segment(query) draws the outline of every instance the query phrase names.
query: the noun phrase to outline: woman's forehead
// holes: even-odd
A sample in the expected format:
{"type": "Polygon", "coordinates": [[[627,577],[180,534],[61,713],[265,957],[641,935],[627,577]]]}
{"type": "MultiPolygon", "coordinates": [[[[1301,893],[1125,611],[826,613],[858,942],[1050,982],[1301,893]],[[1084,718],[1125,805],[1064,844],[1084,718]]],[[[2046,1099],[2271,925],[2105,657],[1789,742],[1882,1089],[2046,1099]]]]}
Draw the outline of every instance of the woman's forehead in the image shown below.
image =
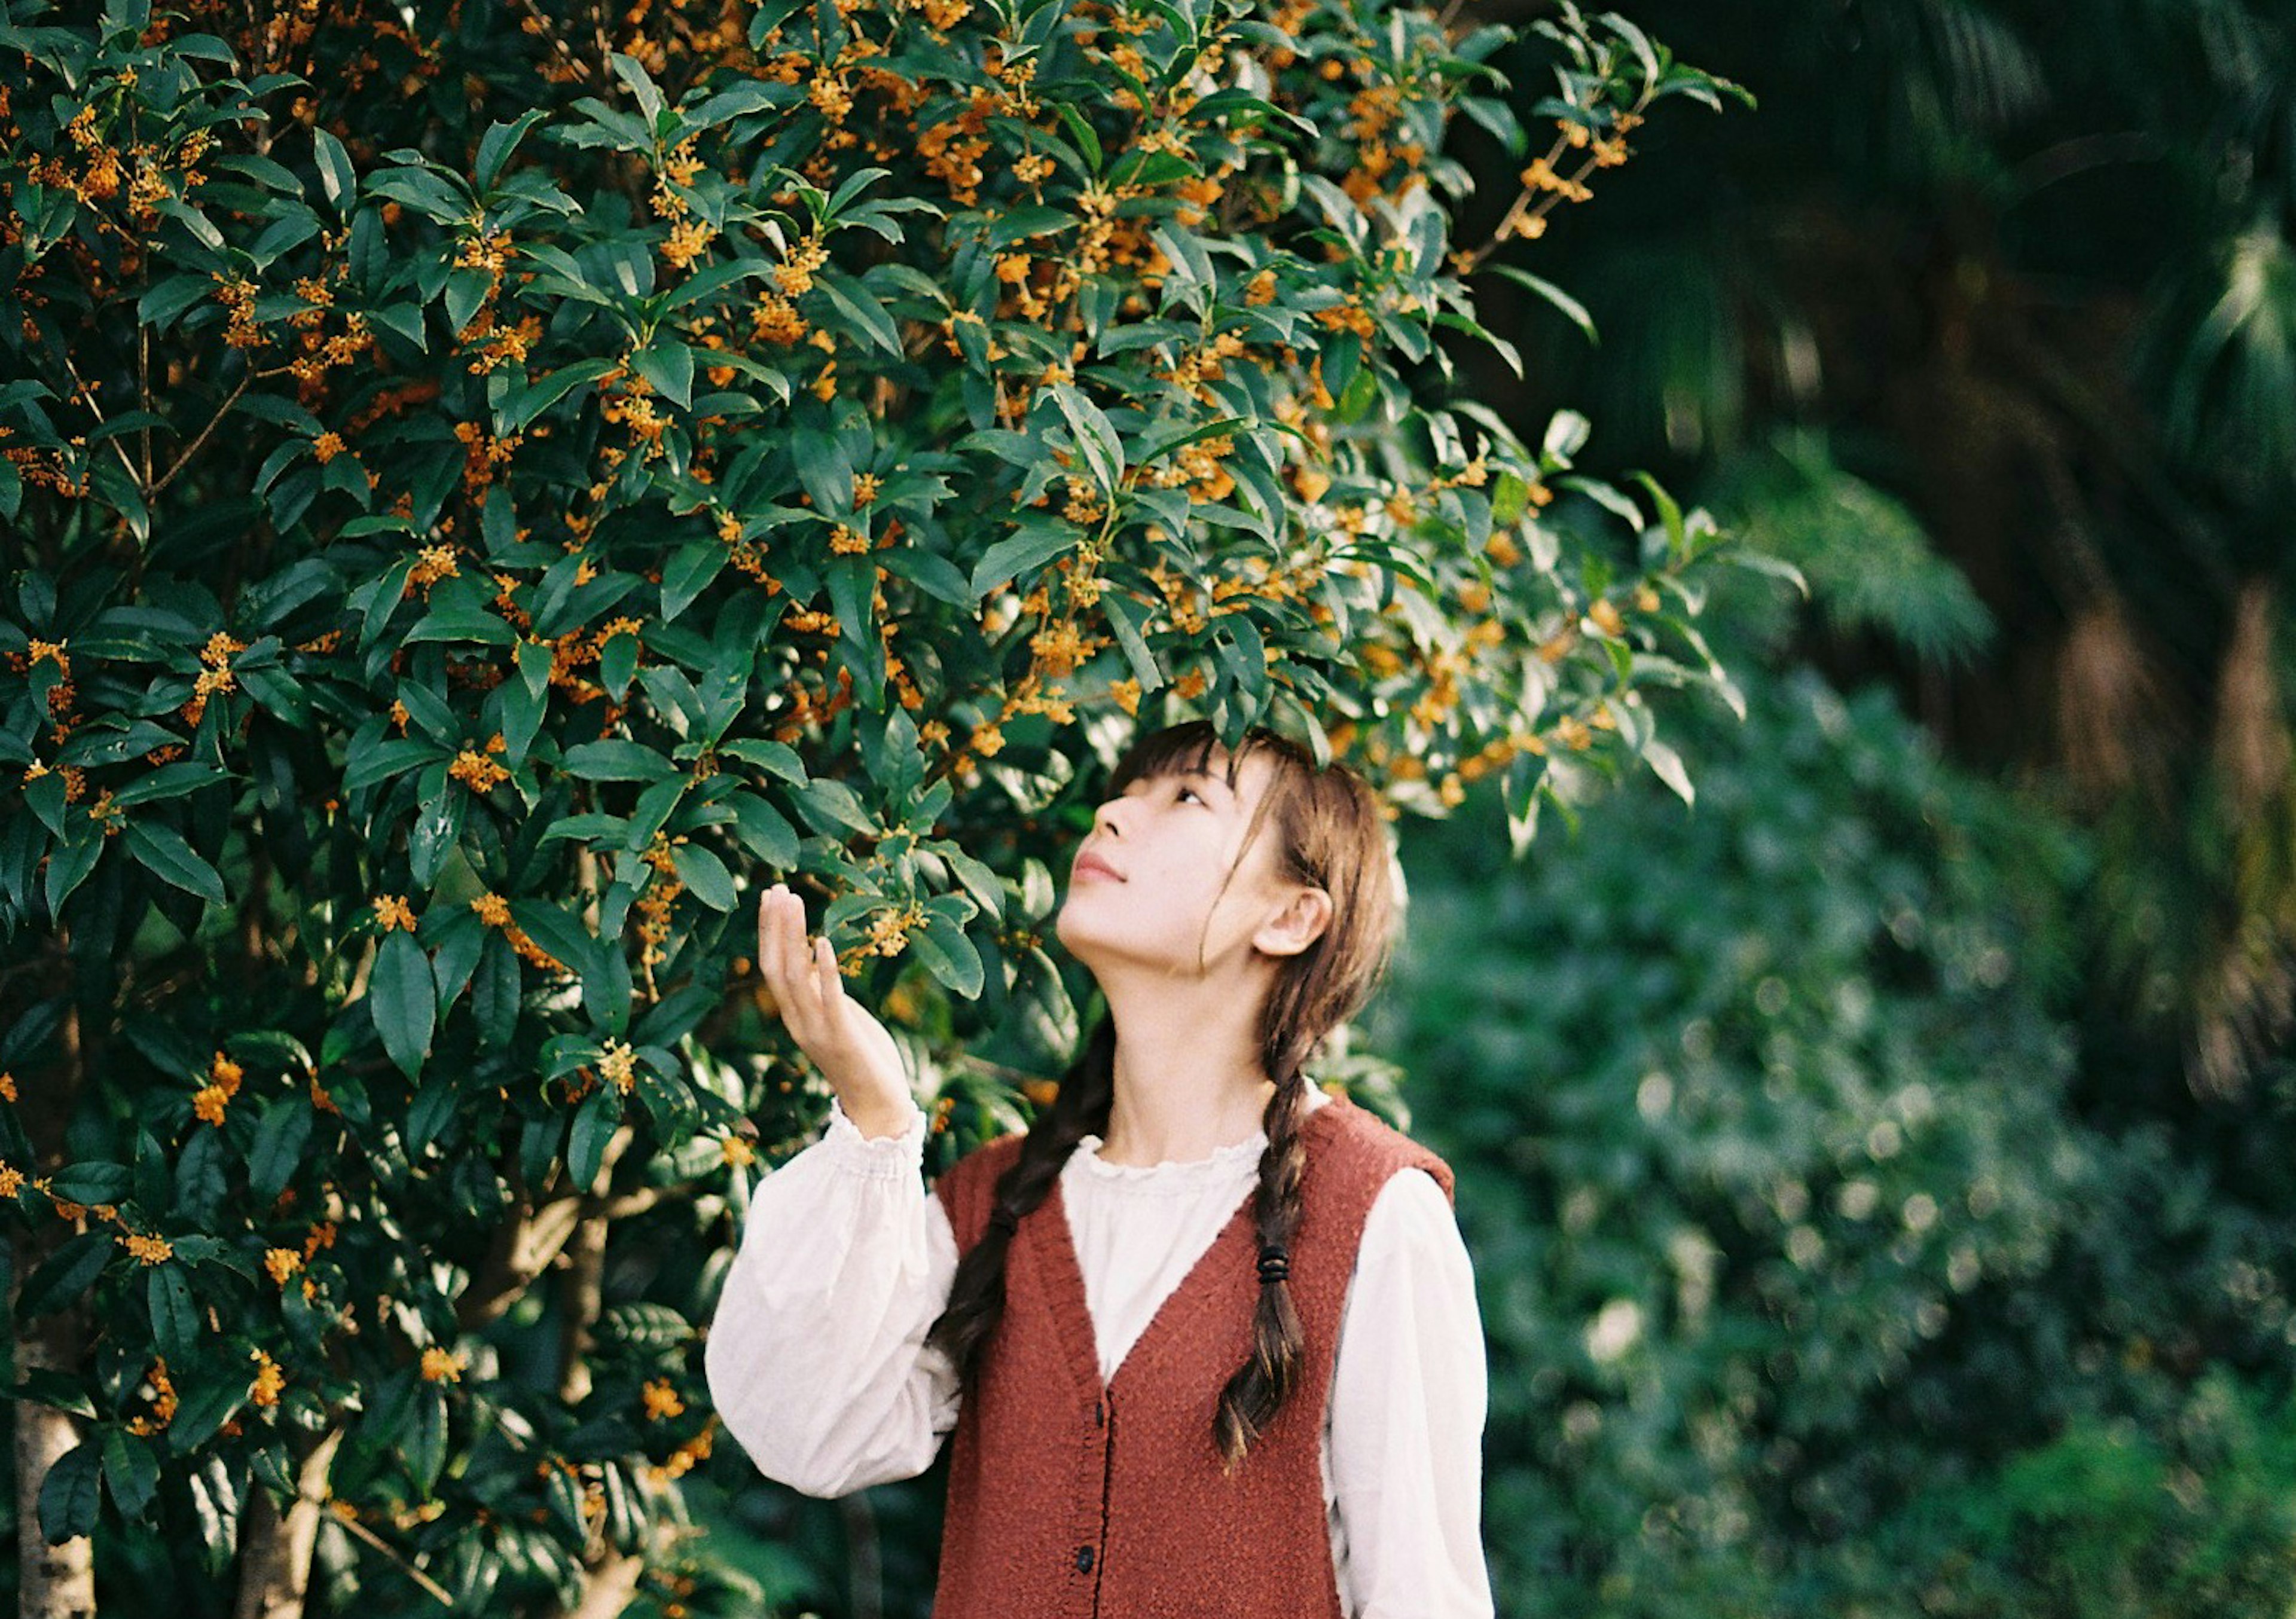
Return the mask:
{"type": "Polygon", "coordinates": [[[1215,747],[1200,760],[1193,751],[1162,760],[1132,778],[1137,781],[1176,779],[1210,783],[1232,791],[1238,800],[1249,800],[1264,790],[1275,765],[1258,750],[1248,750],[1240,767],[1234,764],[1230,756],[1215,747]]]}

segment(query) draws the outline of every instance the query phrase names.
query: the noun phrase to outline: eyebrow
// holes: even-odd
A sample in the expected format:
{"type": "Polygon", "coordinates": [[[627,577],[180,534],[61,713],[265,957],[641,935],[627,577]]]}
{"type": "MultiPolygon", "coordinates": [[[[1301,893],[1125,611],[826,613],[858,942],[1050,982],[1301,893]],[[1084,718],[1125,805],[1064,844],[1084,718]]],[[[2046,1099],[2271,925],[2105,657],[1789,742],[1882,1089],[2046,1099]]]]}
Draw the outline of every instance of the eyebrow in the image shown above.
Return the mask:
{"type": "MultiPolygon", "coordinates": [[[[1223,774],[1191,768],[1171,767],[1155,773],[1157,777],[1168,777],[1186,781],[1198,781],[1209,783],[1216,782],[1233,797],[1235,790],[1223,774]]],[[[1153,778],[1143,777],[1136,780],[1150,780],[1153,778]]]]}

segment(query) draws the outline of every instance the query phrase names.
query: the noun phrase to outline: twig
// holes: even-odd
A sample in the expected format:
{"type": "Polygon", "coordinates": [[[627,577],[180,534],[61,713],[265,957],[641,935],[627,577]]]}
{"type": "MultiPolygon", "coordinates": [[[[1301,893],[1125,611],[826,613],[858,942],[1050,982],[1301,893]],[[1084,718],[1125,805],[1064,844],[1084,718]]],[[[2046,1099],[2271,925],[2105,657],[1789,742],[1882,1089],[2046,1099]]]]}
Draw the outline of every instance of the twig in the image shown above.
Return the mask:
{"type": "MultiPolygon", "coordinates": [[[[138,330],[139,344],[138,373],[139,406],[147,416],[152,413],[150,383],[150,328],[139,322],[138,330]]],[[[147,490],[152,486],[151,426],[148,421],[140,428],[141,457],[143,463],[141,485],[147,490]]]]}
{"type": "MultiPolygon", "coordinates": [[[[1532,220],[1541,218],[1551,210],[1564,190],[1577,188],[1599,164],[1598,143],[1589,140],[1589,155],[1558,189],[1546,189],[1526,183],[1488,241],[1462,258],[1457,266],[1462,275],[1472,274],[1496,247],[1532,220]],[[1525,207],[1542,190],[1545,193],[1535,207],[1525,207]]],[[[1620,133],[1639,125],[1653,96],[1654,88],[1647,80],[1632,106],[1612,119],[1611,128],[1620,133]]],[[[1557,138],[1541,161],[1549,171],[1570,143],[1567,134],[1557,138]]],[[[1454,10],[1464,0],[1454,0],[1454,10]]]]}
{"type": "MultiPolygon", "coordinates": [[[[84,401],[100,428],[108,427],[108,422],[96,401],[94,391],[81,376],[68,353],[59,348],[58,353],[76,385],[78,394],[84,401]]],[[[137,478],[136,470],[124,446],[116,437],[108,440],[131,480],[141,482],[137,478]]]]}
{"type": "Polygon", "coordinates": [[[538,30],[553,47],[586,82],[593,80],[594,76],[588,63],[578,57],[562,37],[557,32],[548,18],[532,0],[520,0],[521,6],[535,22],[538,30]]]}
{"type": "Polygon", "coordinates": [[[354,1517],[333,1514],[342,1526],[393,1563],[422,1590],[443,1606],[451,1609],[455,1604],[453,1595],[411,1562],[401,1553],[354,1517]]]}
{"type": "Polygon", "coordinates": [[[163,491],[170,484],[212,435],[229,411],[247,388],[252,379],[251,375],[242,377],[209,421],[176,458],[167,472],[147,492],[147,500],[163,491]]]}

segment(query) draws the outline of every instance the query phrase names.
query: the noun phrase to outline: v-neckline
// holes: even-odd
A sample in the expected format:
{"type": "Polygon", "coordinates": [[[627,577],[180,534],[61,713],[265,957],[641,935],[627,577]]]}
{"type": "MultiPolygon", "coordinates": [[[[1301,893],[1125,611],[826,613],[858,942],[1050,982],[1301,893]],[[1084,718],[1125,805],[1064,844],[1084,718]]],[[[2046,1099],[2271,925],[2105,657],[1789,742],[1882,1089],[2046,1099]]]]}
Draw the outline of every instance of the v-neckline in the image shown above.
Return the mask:
{"type": "MultiPolygon", "coordinates": [[[[1166,1295],[1114,1368],[1104,1377],[1100,1373],[1097,1335],[1073,1233],[1065,1210],[1065,1165],[1041,1208],[1050,1215],[1046,1242],[1054,1251],[1051,1261],[1070,1307],[1054,1309],[1056,1329],[1065,1337],[1071,1358],[1088,1370],[1097,1397],[1106,1398],[1119,1379],[1160,1335],[1177,1311],[1176,1302],[1189,1293],[1213,1258],[1250,1223],[1257,1183],[1248,1188],[1234,1210],[1180,1280],[1166,1295]]],[[[1344,1094],[1332,1093],[1324,1103],[1311,1108],[1300,1123],[1302,1136],[1334,1108],[1353,1105],[1344,1094]]]]}

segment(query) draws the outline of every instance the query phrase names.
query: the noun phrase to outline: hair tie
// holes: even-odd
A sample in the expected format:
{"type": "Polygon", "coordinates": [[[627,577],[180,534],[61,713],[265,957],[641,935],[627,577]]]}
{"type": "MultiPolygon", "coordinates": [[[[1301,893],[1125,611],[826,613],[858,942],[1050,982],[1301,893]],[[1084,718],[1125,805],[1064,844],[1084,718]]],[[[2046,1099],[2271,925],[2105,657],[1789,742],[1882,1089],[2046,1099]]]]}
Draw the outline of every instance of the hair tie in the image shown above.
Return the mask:
{"type": "Polygon", "coordinates": [[[1282,1247],[1271,1244],[1261,1247],[1258,1263],[1258,1278],[1263,1285],[1288,1280],[1288,1254],[1282,1247]]]}
{"type": "Polygon", "coordinates": [[[1009,1206],[1000,1204],[993,1208],[988,1219],[989,1226],[1004,1232],[1009,1238],[1017,1233],[1019,1217],[1009,1206]]]}

